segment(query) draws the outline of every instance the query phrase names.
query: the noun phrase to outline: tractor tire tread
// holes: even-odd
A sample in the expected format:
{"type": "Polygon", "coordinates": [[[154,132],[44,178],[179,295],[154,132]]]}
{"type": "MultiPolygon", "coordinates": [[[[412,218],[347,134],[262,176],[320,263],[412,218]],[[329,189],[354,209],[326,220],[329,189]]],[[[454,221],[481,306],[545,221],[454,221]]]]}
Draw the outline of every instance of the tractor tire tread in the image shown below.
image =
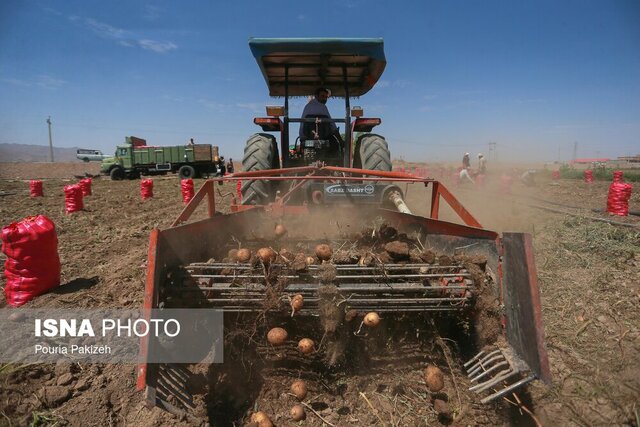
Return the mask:
{"type": "MultiPolygon", "coordinates": [[[[269,134],[262,133],[258,133],[253,135],[247,140],[242,161],[242,171],[258,171],[279,168],[279,157],[275,137],[269,134]]],[[[247,180],[241,185],[242,201],[242,205],[261,204],[265,204],[271,202],[273,197],[274,189],[273,183],[268,181],[247,180]]]]}
{"type": "Polygon", "coordinates": [[[382,136],[375,134],[365,134],[360,137],[356,144],[356,151],[354,165],[362,169],[382,171],[391,171],[392,169],[391,157],[387,142],[382,136]]]}

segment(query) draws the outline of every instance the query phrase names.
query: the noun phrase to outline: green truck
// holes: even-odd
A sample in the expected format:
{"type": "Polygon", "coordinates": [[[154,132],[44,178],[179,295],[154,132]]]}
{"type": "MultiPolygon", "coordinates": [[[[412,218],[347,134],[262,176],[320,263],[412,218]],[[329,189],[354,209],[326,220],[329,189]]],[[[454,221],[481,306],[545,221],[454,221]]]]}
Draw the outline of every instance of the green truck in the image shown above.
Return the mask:
{"type": "Polygon", "coordinates": [[[135,179],[143,175],[149,175],[173,173],[177,172],[181,179],[221,174],[218,164],[218,147],[210,144],[193,144],[170,146],[148,146],[144,139],[131,136],[125,138],[125,144],[117,146],[114,157],[103,158],[101,165],[101,173],[110,176],[112,180],[135,179]]]}

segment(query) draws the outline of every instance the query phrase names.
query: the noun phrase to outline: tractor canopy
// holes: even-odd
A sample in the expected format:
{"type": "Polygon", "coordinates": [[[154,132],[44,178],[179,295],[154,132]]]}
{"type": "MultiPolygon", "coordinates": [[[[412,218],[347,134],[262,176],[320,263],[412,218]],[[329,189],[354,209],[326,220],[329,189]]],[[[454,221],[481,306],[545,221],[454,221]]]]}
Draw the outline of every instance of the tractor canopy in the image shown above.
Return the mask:
{"type": "Polygon", "coordinates": [[[367,93],[376,83],[382,74],[386,65],[382,38],[249,38],[249,45],[266,81],[270,96],[303,96],[312,95],[319,86],[331,89],[332,96],[345,97],[356,97],[367,93]]]}

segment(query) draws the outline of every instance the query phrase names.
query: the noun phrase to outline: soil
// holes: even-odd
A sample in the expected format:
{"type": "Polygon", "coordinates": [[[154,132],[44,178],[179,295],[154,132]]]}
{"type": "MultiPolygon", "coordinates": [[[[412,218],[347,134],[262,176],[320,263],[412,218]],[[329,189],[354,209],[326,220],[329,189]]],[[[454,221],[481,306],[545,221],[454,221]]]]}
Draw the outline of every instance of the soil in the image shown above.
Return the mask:
{"type": "MultiPolygon", "coordinates": [[[[501,193],[498,176],[488,176],[484,188],[447,186],[484,227],[497,231],[521,231],[533,234],[547,350],[552,373],[552,384],[535,381],[526,390],[489,405],[481,405],[476,394],[467,391],[469,380],[461,375],[462,349],[456,342],[441,338],[448,330],[446,322],[423,316],[386,315],[376,330],[364,330],[365,337],[352,336],[346,348],[339,338],[316,344],[337,347],[329,351],[348,358],[346,363],[330,366],[320,352],[304,357],[295,348],[295,343],[280,349],[247,347],[245,336],[239,335],[225,350],[225,363],[220,366],[193,366],[191,370],[199,372],[190,387],[198,403],[196,412],[182,417],[144,406],[142,393],[135,391],[135,365],[81,364],[0,365],[0,425],[243,425],[257,409],[268,414],[276,426],[299,425],[289,420],[289,410],[298,401],[288,393],[291,382],[302,377],[310,390],[304,404],[307,419],[301,425],[318,426],[325,422],[340,425],[530,425],[637,425],[639,417],[640,371],[640,216],[616,217],[592,210],[605,207],[608,183],[540,179],[536,187],[527,187],[514,183],[510,194],[501,193]],[[444,371],[444,388],[435,394],[427,389],[423,370],[429,363],[444,371]],[[600,222],[595,219],[619,221],[629,227],[600,222]],[[205,390],[216,390],[214,398],[205,390]]],[[[85,211],[65,215],[63,186],[78,180],[74,175],[95,174],[97,170],[84,170],[94,164],[0,164],[0,224],[5,225],[31,215],[44,214],[56,224],[62,268],[62,286],[27,303],[24,307],[138,307],[142,306],[148,239],[152,228],[168,228],[184,207],[177,177],[154,178],[154,198],[141,202],[139,180],[114,182],[101,177],[93,181],[93,194],[85,198],[85,211]],[[27,179],[44,178],[44,198],[30,198],[27,179]]],[[[488,324],[480,327],[489,342],[501,330],[495,304],[484,300],[481,309],[488,324]]],[[[427,206],[421,189],[412,187],[404,193],[413,212],[425,215],[427,206]]],[[[328,331],[296,322],[288,336],[320,337],[328,331]]],[[[234,184],[218,186],[218,209],[226,213],[234,184]]],[[[421,255],[426,262],[451,261],[455,254],[446,255],[426,249],[421,255]]],[[[405,253],[401,237],[388,229],[383,235],[391,242],[398,241],[392,253],[405,253]]],[[[331,327],[338,322],[352,323],[356,330],[362,316],[350,314],[323,325],[331,327]]],[[[473,277],[483,276],[482,261],[466,259],[473,277]]],[[[640,198],[636,188],[630,203],[630,211],[640,211],[640,198]]],[[[453,213],[443,205],[443,219],[453,220],[453,213]]],[[[194,218],[206,217],[206,207],[195,211],[194,218]]],[[[360,263],[375,262],[367,252],[360,263]]]]}

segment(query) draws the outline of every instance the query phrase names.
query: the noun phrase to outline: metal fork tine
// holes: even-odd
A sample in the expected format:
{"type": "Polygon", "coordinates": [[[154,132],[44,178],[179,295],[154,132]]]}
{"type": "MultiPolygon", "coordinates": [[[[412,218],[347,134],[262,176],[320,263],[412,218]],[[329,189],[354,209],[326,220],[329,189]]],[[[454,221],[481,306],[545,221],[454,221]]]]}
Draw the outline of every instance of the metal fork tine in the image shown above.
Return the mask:
{"type": "Polygon", "coordinates": [[[477,381],[486,376],[492,372],[504,366],[509,366],[509,362],[505,360],[505,361],[502,362],[495,365],[489,369],[484,371],[478,375],[470,379],[472,383],[477,381]]]}
{"type": "Polygon", "coordinates": [[[503,354],[501,353],[483,362],[478,362],[481,364],[472,370],[468,371],[468,376],[472,376],[476,375],[479,371],[483,369],[485,370],[489,368],[494,362],[500,362],[506,360],[503,354]]]}
{"type": "Polygon", "coordinates": [[[467,372],[470,372],[476,369],[481,366],[485,361],[494,356],[501,353],[502,352],[498,349],[491,352],[486,355],[481,359],[477,360],[475,364],[467,368],[467,372]]]}
{"type": "Polygon", "coordinates": [[[499,383],[518,373],[519,372],[510,368],[503,371],[490,380],[470,388],[469,390],[479,393],[489,388],[494,386],[499,383]]]}
{"type": "Polygon", "coordinates": [[[473,362],[481,357],[484,353],[484,351],[481,351],[478,353],[471,359],[462,365],[465,367],[465,368],[473,362]]]}
{"type": "Polygon", "coordinates": [[[499,397],[503,396],[520,387],[536,379],[535,375],[532,374],[527,377],[518,381],[499,391],[481,400],[481,404],[485,404],[499,397]]]}

